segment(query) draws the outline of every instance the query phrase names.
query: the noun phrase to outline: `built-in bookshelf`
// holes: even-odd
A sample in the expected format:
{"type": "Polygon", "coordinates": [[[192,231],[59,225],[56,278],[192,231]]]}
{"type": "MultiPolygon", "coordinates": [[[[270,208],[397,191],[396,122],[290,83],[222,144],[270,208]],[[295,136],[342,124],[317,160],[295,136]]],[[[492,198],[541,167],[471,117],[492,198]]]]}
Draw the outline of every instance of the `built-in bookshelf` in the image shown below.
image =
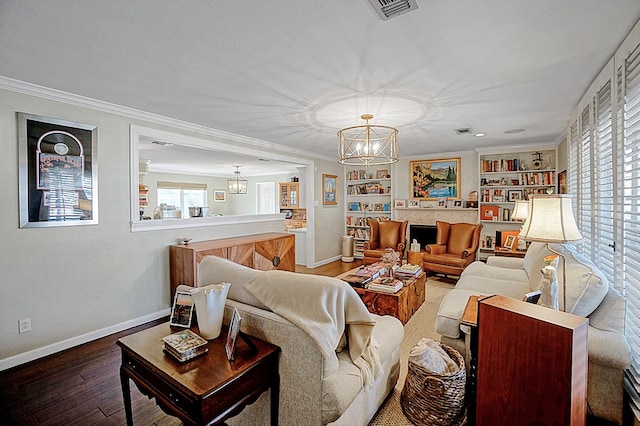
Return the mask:
{"type": "Polygon", "coordinates": [[[480,243],[480,259],[493,253],[496,243],[501,244],[495,240],[496,231],[507,230],[517,230],[522,226],[522,222],[510,220],[516,200],[527,200],[531,194],[551,194],[556,192],[557,173],[556,169],[557,159],[557,153],[555,147],[547,146],[537,146],[530,149],[479,151],[479,186],[478,197],[480,221],[483,225],[483,231],[480,243]]]}
{"type": "Polygon", "coordinates": [[[345,181],[346,207],[345,216],[346,234],[354,236],[354,257],[359,259],[363,258],[364,244],[370,237],[370,230],[367,222],[367,218],[374,218],[378,220],[390,220],[392,215],[391,170],[389,166],[380,166],[367,168],[345,168],[345,181]]]}

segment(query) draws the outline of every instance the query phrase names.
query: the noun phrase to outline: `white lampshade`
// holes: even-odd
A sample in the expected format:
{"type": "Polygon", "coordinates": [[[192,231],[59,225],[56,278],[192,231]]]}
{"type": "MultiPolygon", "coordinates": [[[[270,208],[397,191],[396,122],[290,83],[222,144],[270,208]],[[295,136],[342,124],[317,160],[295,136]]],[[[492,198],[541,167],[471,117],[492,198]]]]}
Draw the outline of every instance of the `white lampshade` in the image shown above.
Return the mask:
{"type": "Polygon", "coordinates": [[[561,243],[581,240],[583,237],[578,228],[574,218],[570,196],[562,194],[548,196],[530,196],[529,214],[520,232],[519,237],[529,241],[536,241],[550,243],[561,243]]]}
{"type": "Polygon", "coordinates": [[[528,217],[529,207],[529,201],[525,200],[517,200],[511,216],[511,219],[515,221],[524,221],[528,217]]]}

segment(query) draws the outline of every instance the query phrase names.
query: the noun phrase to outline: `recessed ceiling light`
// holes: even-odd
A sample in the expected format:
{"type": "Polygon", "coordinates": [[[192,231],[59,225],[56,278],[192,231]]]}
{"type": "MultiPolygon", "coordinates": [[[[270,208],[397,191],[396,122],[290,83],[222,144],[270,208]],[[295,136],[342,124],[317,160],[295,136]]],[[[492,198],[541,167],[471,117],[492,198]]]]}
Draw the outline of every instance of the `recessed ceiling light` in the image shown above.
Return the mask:
{"type": "Polygon", "coordinates": [[[520,133],[525,131],[525,129],[519,128],[515,129],[511,129],[504,132],[506,134],[511,134],[520,133]]]}
{"type": "Polygon", "coordinates": [[[172,146],[173,144],[173,143],[161,141],[157,141],[156,140],[152,141],[152,144],[155,144],[161,146],[172,146]]]}
{"type": "Polygon", "coordinates": [[[486,136],[486,133],[483,133],[482,132],[474,134],[474,136],[478,137],[482,137],[486,136]]]}

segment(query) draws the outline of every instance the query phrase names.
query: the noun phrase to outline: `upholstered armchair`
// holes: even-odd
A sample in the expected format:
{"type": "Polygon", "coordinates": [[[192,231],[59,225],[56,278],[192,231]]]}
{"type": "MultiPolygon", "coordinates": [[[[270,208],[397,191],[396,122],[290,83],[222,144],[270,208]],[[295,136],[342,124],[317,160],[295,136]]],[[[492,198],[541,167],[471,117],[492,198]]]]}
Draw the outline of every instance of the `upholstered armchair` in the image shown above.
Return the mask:
{"type": "Polygon", "coordinates": [[[366,219],[370,228],[370,239],[364,245],[364,264],[379,262],[387,247],[392,248],[400,254],[400,259],[404,256],[407,240],[406,233],[408,221],[380,221],[373,219],[366,219]]]}
{"type": "Polygon", "coordinates": [[[482,224],[458,223],[451,223],[436,221],[437,231],[436,244],[426,245],[423,257],[423,267],[427,273],[441,273],[447,275],[455,275],[459,276],[466,267],[472,262],[476,260],[482,226],[482,224]]]}

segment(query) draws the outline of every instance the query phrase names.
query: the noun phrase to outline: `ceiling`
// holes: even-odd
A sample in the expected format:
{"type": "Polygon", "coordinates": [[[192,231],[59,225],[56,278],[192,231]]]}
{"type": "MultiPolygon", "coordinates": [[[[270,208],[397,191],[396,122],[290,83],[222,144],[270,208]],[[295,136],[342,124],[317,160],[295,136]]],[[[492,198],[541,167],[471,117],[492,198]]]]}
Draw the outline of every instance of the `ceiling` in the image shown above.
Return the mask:
{"type": "Polygon", "coordinates": [[[280,0],[247,2],[148,0],[79,1],[0,0],[0,76],[35,84],[285,146],[318,158],[336,159],[336,133],[340,128],[361,123],[360,114],[374,113],[373,123],[398,127],[401,157],[506,145],[558,141],[574,107],[640,16],[639,0],[510,0],[418,0],[419,9],[383,22],[367,0],[280,0]],[[485,138],[455,134],[457,127],[486,133],[485,138]],[[511,129],[526,129],[522,133],[506,134],[511,129]]]}

